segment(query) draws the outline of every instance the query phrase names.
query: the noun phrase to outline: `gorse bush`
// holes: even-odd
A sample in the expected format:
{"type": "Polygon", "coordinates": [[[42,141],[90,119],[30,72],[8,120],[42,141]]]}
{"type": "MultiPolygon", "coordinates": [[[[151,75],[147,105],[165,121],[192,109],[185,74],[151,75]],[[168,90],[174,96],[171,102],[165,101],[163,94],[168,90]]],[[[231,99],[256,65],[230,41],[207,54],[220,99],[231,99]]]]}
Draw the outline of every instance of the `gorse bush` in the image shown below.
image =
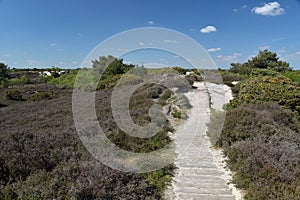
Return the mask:
{"type": "Polygon", "coordinates": [[[29,98],[30,101],[37,101],[46,100],[53,99],[58,97],[58,93],[53,91],[49,91],[47,92],[39,92],[31,95],[29,98]]]}
{"type": "Polygon", "coordinates": [[[4,94],[4,98],[7,100],[23,100],[22,95],[20,91],[16,89],[9,89],[11,90],[6,90],[4,94]]]}
{"type": "Polygon", "coordinates": [[[230,102],[229,106],[234,108],[240,105],[248,103],[273,102],[276,102],[284,108],[290,109],[299,115],[300,111],[300,87],[290,79],[284,76],[276,74],[275,73],[273,77],[268,74],[267,76],[260,75],[251,77],[242,83],[241,83],[238,95],[230,102]]]}

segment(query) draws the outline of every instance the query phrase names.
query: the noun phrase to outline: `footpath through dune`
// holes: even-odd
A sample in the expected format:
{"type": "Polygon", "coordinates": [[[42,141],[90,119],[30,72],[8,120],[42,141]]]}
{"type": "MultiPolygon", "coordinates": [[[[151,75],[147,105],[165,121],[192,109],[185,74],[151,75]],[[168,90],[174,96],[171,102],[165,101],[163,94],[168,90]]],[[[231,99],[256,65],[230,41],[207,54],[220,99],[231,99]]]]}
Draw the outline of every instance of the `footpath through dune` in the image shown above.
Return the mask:
{"type": "Polygon", "coordinates": [[[213,149],[209,138],[206,134],[207,128],[210,118],[210,97],[212,103],[211,107],[218,110],[222,109],[222,106],[232,98],[232,94],[230,88],[224,85],[219,85],[211,83],[196,82],[195,85],[198,88],[185,94],[192,106],[193,106],[188,114],[189,118],[180,125],[175,128],[176,129],[174,138],[175,142],[175,149],[177,156],[175,162],[177,168],[172,184],[166,191],[166,199],[189,199],[214,200],[218,199],[223,200],[228,200],[241,199],[241,194],[231,185],[227,183],[231,180],[230,173],[225,167],[224,158],[221,150],[213,149]]]}

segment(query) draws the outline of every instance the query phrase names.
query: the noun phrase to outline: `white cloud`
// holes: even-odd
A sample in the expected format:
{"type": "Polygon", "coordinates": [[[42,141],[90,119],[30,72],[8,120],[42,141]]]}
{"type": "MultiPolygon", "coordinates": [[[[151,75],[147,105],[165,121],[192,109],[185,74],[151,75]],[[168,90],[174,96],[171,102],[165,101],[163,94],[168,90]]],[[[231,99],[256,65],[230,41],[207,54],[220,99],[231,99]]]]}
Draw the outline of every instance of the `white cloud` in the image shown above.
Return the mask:
{"type": "Polygon", "coordinates": [[[144,43],[143,42],[139,42],[139,45],[144,46],[144,43]]]}
{"type": "Polygon", "coordinates": [[[272,47],[270,46],[265,45],[267,46],[262,46],[258,47],[259,50],[263,50],[270,49],[272,47]]]}
{"type": "Polygon", "coordinates": [[[236,62],[240,55],[241,57],[241,54],[239,53],[234,53],[233,55],[221,56],[223,55],[219,55],[216,57],[222,60],[222,61],[231,62],[236,62]]]}
{"type": "Polygon", "coordinates": [[[269,3],[268,3],[261,7],[254,7],[252,10],[253,13],[261,15],[270,16],[276,16],[284,14],[285,10],[282,8],[281,7],[280,3],[276,2],[271,2],[269,3]]]}
{"type": "Polygon", "coordinates": [[[164,40],[165,43],[177,43],[177,41],[175,40],[164,40]]]}
{"type": "Polygon", "coordinates": [[[148,23],[151,25],[154,25],[154,21],[150,20],[148,23]]]}
{"type": "Polygon", "coordinates": [[[1,56],[7,58],[12,56],[10,55],[12,54],[7,53],[5,54],[4,54],[1,56]]]}
{"type": "Polygon", "coordinates": [[[243,6],[239,8],[233,9],[233,12],[237,12],[241,9],[243,9],[247,8],[247,5],[243,5],[243,6]]]}
{"type": "Polygon", "coordinates": [[[201,29],[200,31],[201,33],[205,33],[216,32],[217,31],[216,27],[209,25],[210,26],[206,26],[206,27],[201,29]]]}
{"type": "Polygon", "coordinates": [[[221,48],[211,48],[206,50],[209,52],[216,52],[221,50],[221,48]]]}
{"type": "Polygon", "coordinates": [[[295,53],[297,54],[295,55],[300,55],[300,51],[295,53]]]}

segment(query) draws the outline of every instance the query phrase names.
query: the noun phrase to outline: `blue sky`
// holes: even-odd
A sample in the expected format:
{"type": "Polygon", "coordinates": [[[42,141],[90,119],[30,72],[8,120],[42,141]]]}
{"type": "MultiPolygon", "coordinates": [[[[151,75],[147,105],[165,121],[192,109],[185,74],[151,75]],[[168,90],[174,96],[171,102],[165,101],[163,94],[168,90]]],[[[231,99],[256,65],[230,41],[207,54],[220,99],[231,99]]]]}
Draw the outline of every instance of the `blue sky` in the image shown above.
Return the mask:
{"type": "MultiPolygon", "coordinates": [[[[258,53],[259,49],[267,48],[277,53],[281,59],[287,61],[295,69],[300,69],[300,28],[299,24],[300,14],[300,0],[275,1],[249,0],[240,1],[236,0],[213,0],[207,1],[187,0],[183,1],[169,0],[85,0],[0,0],[0,22],[1,26],[0,37],[0,62],[4,62],[11,67],[48,67],[55,66],[68,68],[73,67],[79,67],[81,63],[93,48],[106,39],[121,32],[131,29],[150,26],[166,28],[178,31],[192,38],[205,48],[218,67],[229,68],[231,62],[244,62],[258,53]]],[[[143,62],[141,56],[137,53],[135,61],[133,55],[128,62],[143,62]]]]}

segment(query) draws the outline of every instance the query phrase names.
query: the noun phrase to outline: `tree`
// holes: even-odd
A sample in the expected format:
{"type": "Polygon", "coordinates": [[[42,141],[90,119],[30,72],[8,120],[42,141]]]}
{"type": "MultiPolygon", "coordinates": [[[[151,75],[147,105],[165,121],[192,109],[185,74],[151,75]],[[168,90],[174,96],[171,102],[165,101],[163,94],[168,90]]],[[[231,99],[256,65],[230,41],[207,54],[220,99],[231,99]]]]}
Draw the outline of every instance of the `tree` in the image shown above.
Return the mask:
{"type": "Polygon", "coordinates": [[[105,77],[108,76],[110,76],[118,74],[123,74],[135,67],[134,65],[130,64],[124,64],[122,59],[115,58],[114,56],[110,55],[106,56],[100,56],[98,60],[93,60],[92,63],[92,67],[105,77]]]}
{"type": "Polygon", "coordinates": [[[289,63],[279,60],[279,59],[276,53],[272,52],[271,52],[268,50],[262,50],[264,51],[260,51],[258,55],[254,57],[250,60],[248,60],[248,64],[249,63],[251,68],[269,69],[272,70],[279,72],[289,71],[292,69],[289,67],[289,63]]]}
{"type": "Polygon", "coordinates": [[[8,70],[9,70],[8,66],[3,63],[0,63],[0,88],[3,87],[5,87],[6,84],[9,76],[8,74],[8,70]]]}
{"type": "Polygon", "coordinates": [[[242,64],[238,63],[231,63],[231,66],[230,71],[236,73],[245,74],[249,75],[253,69],[266,69],[275,71],[280,72],[290,71],[292,69],[289,67],[289,63],[279,60],[277,54],[268,50],[263,50],[258,52],[260,53],[246,62],[242,64]]]}

